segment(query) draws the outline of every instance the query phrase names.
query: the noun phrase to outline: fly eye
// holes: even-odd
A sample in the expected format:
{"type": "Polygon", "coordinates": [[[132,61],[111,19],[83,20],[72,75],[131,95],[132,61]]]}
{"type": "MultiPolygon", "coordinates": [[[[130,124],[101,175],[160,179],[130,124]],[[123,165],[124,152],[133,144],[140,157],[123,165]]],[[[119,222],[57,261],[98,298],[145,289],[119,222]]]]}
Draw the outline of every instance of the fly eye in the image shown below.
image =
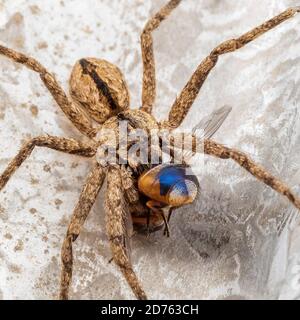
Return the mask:
{"type": "Polygon", "coordinates": [[[197,195],[198,189],[197,185],[192,181],[187,179],[177,183],[172,187],[170,192],[169,193],[169,204],[174,207],[179,206],[186,204],[192,203],[195,199],[197,195]]]}
{"type": "Polygon", "coordinates": [[[198,190],[199,188],[193,181],[189,180],[185,180],[185,183],[188,191],[189,197],[190,202],[193,202],[195,199],[198,193],[198,190]]]}

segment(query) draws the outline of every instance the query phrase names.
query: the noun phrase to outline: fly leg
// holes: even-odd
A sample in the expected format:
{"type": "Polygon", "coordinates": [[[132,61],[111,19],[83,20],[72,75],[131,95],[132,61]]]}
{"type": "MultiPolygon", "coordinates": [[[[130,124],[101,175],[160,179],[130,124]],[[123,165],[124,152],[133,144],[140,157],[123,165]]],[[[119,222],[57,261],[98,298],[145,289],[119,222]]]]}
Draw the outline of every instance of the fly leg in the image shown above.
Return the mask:
{"type": "Polygon", "coordinates": [[[165,235],[167,235],[167,237],[170,237],[170,232],[168,220],[165,215],[164,211],[162,209],[166,206],[160,202],[153,200],[148,200],[146,204],[153,212],[159,215],[160,215],[163,220],[165,225],[164,234],[165,235]]]}

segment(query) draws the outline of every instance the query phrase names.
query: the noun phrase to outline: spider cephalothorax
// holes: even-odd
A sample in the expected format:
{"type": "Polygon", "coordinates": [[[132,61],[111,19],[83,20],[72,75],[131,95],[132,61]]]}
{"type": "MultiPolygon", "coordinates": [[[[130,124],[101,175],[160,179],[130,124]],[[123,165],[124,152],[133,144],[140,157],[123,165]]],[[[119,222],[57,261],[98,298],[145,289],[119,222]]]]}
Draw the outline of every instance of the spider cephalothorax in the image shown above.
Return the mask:
{"type": "MultiPolygon", "coordinates": [[[[170,0],[161,10],[148,21],[141,35],[141,41],[143,65],[143,80],[142,105],[139,110],[130,110],[128,89],[121,71],[114,65],[106,61],[94,58],[85,58],[78,61],[73,68],[70,80],[70,90],[72,101],[66,94],[51,73],[35,59],[0,45],[0,53],[38,73],[60,108],[81,133],[90,138],[89,142],[79,142],[73,139],[50,136],[39,136],[28,141],[9,164],[0,177],[0,190],[4,187],[13,174],[31,153],[36,146],[50,148],[63,152],[96,159],[97,149],[100,154],[105,144],[117,145],[103,130],[110,129],[117,133],[119,121],[126,121],[130,132],[141,128],[147,132],[153,129],[178,128],[188,112],[208,75],[217,63],[219,56],[236,50],[293,16],[300,11],[300,7],[291,8],[239,37],[222,43],[213,50],[199,65],[173,104],[167,120],[158,124],[151,114],[155,99],[156,88],[152,33],[182,0],[170,0]]],[[[160,214],[163,206],[177,207],[182,204],[191,202],[195,197],[197,187],[195,181],[189,179],[180,173],[177,180],[171,179],[175,187],[168,182],[164,187],[165,194],[153,193],[147,181],[157,183],[156,177],[161,168],[154,170],[150,180],[143,179],[134,159],[128,158],[128,164],[94,162],[93,168],[88,176],[69,224],[62,248],[62,265],[60,298],[67,299],[71,281],[73,260],[72,245],[77,238],[102,186],[105,176],[107,176],[107,188],[105,205],[107,233],[115,263],[119,266],[137,298],[145,299],[146,295],[131,265],[129,250],[133,223],[138,231],[155,231],[161,228],[166,222],[160,214]],[[192,194],[177,198],[182,189],[192,194]]],[[[205,137],[203,153],[222,159],[231,159],[249,172],[255,177],[287,198],[300,210],[300,201],[283,182],[273,176],[240,151],[228,148],[205,137]]],[[[198,142],[197,136],[192,136],[194,153],[198,142]]],[[[156,191],[162,189],[155,184],[156,191]]],[[[168,167],[167,174],[173,171],[168,167]]],[[[119,151],[118,158],[123,158],[119,151]]]]}

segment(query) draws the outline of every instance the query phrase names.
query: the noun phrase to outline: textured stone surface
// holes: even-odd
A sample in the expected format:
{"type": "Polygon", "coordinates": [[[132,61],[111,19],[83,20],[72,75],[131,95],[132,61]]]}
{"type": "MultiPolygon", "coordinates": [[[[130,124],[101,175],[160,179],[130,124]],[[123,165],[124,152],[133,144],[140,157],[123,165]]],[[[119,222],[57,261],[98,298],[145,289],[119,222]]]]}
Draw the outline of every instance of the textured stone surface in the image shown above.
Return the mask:
{"type": "MultiPolygon", "coordinates": [[[[203,190],[201,196],[194,205],[176,212],[171,225],[171,239],[166,239],[159,233],[148,238],[136,237],[133,241],[133,263],[150,298],[201,298],[205,299],[298,298],[300,293],[300,228],[295,217],[297,213],[287,201],[254,179],[231,162],[207,158],[206,166],[197,173],[203,190]]],[[[225,104],[233,106],[231,115],[216,136],[216,140],[247,152],[256,160],[297,189],[300,182],[300,160],[299,117],[300,85],[300,15],[292,19],[239,51],[222,57],[214,71],[210,75],[183,126],[190,127],[202,117],[225,104]]],[[[13,178],[0,196],[0,297],[7,299],[37,299],[55,298],[58,292],[60,267],[60,248],[67,224],[90,166],[87,160],[43,149],[35,151],[13,178]]],[[[89,0],[42,1],[34,0],[2,1],[0,3],[0,43],[32,55],[55,73],[66,90],[71,67],[78,58],[92,56],[104,58],[118,65],[125,74],[131,93],[131,106],[140,106],[141,86],[141,64],[139,36],[145,22],[166,0],[145,1],[89,0]]],[[[171,104],[201,59],[220,42],[237,36],[291,6],[300,4],[297,0],[203,1],[184,0],[180,6],[154,35],[157,66],[158,92],[155,114],[159,119],[165,118],[171,104]]],[[[44,133],[81,138],[56,105],[36,74],[0,56],[0,170],[2,171],[25,139],[44,133]]],[[[71,297],[81,299],[134,298],[118,269],[108,262],[111,257],[104,229],[103,191],[75,245],[74,276],[71,297]]]]}

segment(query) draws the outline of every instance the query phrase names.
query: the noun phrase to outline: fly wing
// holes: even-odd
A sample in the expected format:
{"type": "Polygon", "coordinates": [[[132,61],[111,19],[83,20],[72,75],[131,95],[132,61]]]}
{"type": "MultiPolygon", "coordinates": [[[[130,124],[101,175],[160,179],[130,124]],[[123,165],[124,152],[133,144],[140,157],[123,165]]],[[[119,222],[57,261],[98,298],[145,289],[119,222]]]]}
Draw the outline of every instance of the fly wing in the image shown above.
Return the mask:
{"type": "MultiPolygon", "coordinates": [[[[228,116],[232,109],[232,107],[228,106],[224,106],[218,109],[207,116],[201,119],[201,120],[192,130],[192,134],[196,136],[198,144],[205,139],[210,139],[218,130],[224,122],[228,116]]],[[[182,154],[185,163],[188,163],[191,158],[192,158],[194,153],[190,150],[184,150],[182,154]]],[[[167,151],[172,150],[175,154],[177,151],[177,146],[173,146],[173,150],[172,148],[167,151]]],[[[168,137],[171,136],[167,133],[168,137]]]]}
{"type": "Polygon", "coordinates": [[[218,109],[209,115],[205,117],[193,128],[192,133],[197,136],[198,139],[209,139],[216,133],[228,116],[232,109],[233,108],[229,106],[225,106],[219,109],[218,109]]]}
{"type": "MultiPolygon", "coordinates": [[[[229,106],[225,106],[213,112],[209,115],[201,119],[201,120],[192,130],[192,134],[196,136],[198,143],[199,143],[205,139],[210,139],[218,130],[224,122],[228,116],[232,109],[233,108],[229,106]]],[[[186,150],[188,151],[184,151],[183,156],[186,163],[190,161],[193,156],[193,152],[190,150],[186,150]]]]}

